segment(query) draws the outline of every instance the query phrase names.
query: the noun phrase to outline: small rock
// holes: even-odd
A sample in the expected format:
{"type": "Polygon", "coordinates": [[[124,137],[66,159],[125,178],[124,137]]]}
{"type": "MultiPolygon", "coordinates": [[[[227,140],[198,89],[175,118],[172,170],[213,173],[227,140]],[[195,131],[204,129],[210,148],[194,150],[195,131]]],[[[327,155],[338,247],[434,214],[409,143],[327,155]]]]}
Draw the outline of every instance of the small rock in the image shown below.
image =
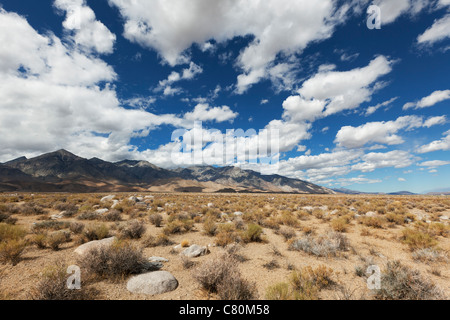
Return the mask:
{"type": "Polygon", "coordinates": [[[178,282],[173,275],[166,271],[157,271],[139,275],[131,278],[127,284],[127,290],[133,293],[140,294],[156,295],[161,294],[175,290],[178,286],[178,282]]]}
{"type": "Polygon", "coordinates": [[[338,213],[340,211],[336,209],[334,210],[329,213],[330,215],[334,215],[338,213]]]}
{"type": "Polygon", "coordinates": [[[101,215],[107,213],[109,210],[105,208],[103,209],[99,209],[95,211],[95,213],[101,215]]]}
{"type": "Polygon", "coordinates": [[[139,202],[138,198],[134,196],[132,196],[128,198],[129,201],[137,203],[135,202],[139,202]]]}
{"type": "Polygon", "coordinates": [[[117,200],[113,200],[113,203],[111,207],[113,210],[120,202],[117,200]]]}
{"type": "Polygon", "coordinates": [[[161,269],[162,267],[163,269],[163,263],[161,262],[156,262],[148,261],[143,267],[141,271],[143,273],[151,271],[156,271],[161,269]]]}
{"type": "Polygon", "coordinates": [[[181,254],[186,256],[187,257],[191,258],[198,257],[204,255],[205,255],[209,252],[208,251],[207,247],[203,247],[195,244],[184,250],[181,254]]]}
{"type": "Polygon", "coordinates": [[[444,220],[445,221],[449,220],[449,217],[447,216],[440,216],[440,218],[439,216],[440,220],[444,220]]]}
{"type": "Polygon", "coordinates": [[[106,248],[111,246],[117,238],[115,237],[110,237],[112,238],[108,238],[101,240],[92,241],[84,244],[80,246],[74,251],[76,254],[83,255],[94,249],[102,248],[106,248]]]}
{"type": "Polygon", "coordinates": [[[113,200],[115,197],[115,195],[110,195],[103,197],[100,201],[100,202],[104,202],[113,200]]]}
{"type": "Polygon", "coordinates": [[[370,211],[366,213],[365,216],[370,217],[375,217],[377,214],[374,212],[370,211]]]}
{"type": "Polygon", "coordinates": [[[208,208],[210,208],[214,207],[214,204],[212,203],[208,203],[207,207],[208,205],[208,208]]]}
{"type": "Polygon", "coordinates": [[[53,220],[55,220],[63,218],[66,212],[67,211],[62,211],[61,213],[52,215],[51,216],[50,218],[53,220]]]}
{"type": "Polygon", "coordinates": [[[237,216],[241,216],[244,214],[241,212],[234,212],[234,215],[237,216]]]}
{"type": "Polygon", "coordinates": [[[151,262],[169,262],[169,260],[165,258],[161,257],[153,256],[148,259],[151,262]]]}

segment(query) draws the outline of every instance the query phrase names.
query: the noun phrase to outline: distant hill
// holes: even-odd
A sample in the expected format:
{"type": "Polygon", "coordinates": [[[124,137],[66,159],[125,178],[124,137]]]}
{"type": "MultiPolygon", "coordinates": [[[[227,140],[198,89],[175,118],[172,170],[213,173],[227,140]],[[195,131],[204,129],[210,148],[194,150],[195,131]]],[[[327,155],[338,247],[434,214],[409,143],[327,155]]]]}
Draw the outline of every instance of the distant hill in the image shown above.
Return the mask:
{"type": "Polygon", "coordinates": [[[357,191],[344,188],[339,188],[335,189],[331,189],[334,191],[338,193],[347,194],[364,194],[366,193],[357,191]]]}
{"type": "Polygon", "coordinates": [[[389,193],[375,192],[370,193],[366,192],[362,192],[348,189],[344,188],[340,188],[336,189],[331,189],[334,191],[338,193],[347,194],[375,194],[380,195],[384,194],[393,195],[415,195],[417,194],[407,191],[402,191],[389,193]]]}
{"type": "Polygon", "coordinates": [[[450,188],[438,188],[440,189],[429,190],[425,192],[426,194],[431,195],[450,195],[450,188]]]}
{"type": "Polygon", "coordinates": [[[60,150],[30,159],[23,157],[10,161],[0,165],[0,191],[14,191],[53,192],[57,191],[72,192],[107,192],[144,191],[167,192],[269,192],[280,193],[331,194],[336,193],[329,189],[298,179],[293,179],[278,175],[262,175],[256,171],[245,170],[235,167],[219,167],[201,166],[171,170],[160,168],[146,161],[126,160],[114,163],[105,161],[97,158],[86,159],[73,154],[65,150],[60,150]]]}
{"type": "Polygon", "coordinates": [[[390,195],[416,195],[418,194],[407,191],[401,191],[397,192],[387,193],[390,195]]]}
{"type": "Polygon", "coordinates": [[[448,192],[430,192],[426,194],[428,195],[450,195],[450,191],[446,191],[448,192]]]}

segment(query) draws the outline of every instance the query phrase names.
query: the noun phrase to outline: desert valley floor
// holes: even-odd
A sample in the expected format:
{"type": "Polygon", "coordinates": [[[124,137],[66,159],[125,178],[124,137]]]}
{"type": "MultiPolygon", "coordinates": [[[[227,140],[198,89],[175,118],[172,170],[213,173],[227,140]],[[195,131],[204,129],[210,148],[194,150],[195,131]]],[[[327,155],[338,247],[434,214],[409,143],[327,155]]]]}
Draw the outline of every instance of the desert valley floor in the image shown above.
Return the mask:
{"type": "Polygon", "coordinates": [[[87,194],[54,194],[6,193],[0,196],[0,299],[140,299],[159,300],[250,299],[448,299],[450,292],[450,270],[448,266],[450,202],[449,196],[325,195],[258,194],[154,194],[141,193],[87,194]],[[153,267],[169,272],[179,282],[175,290],[155,295],[131,292],[127,288],[128,282],[150,257],[163,257],[169,261],[153,263],[153,267]],[[65,288],[66,270],[71,264],[81,267],[82,289],[69,291],[65,288]],[[381,269],[381,290],[368,290],[366,268],[375,265],[381,269]],[[114,243],[81,254],[74,251],[83,244],[116,236],[114,243]]]}

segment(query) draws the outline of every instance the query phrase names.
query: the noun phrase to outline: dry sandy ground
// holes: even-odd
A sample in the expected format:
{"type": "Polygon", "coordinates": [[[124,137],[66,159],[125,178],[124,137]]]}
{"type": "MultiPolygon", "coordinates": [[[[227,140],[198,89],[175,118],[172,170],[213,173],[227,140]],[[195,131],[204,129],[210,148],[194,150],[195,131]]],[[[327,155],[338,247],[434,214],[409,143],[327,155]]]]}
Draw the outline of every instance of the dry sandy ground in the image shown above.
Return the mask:
{"type": "MultiPolygon", "coordinates": [[[[352,249],[335,258],[320,258],[301,252],[288,250],[288,244],[281,235],[275,234],[273,230],[264,228],[265,243],[251,243],[243,245],[238,254],[248,259],[238,265],[245,279],[256,282],[259,298],[264,299],[268,287],[277,283],[288,281],[293,266],[298,269],[308,266],[326,265],[334,270],[333,279],[353,293],[352,299],[371,299],[371,293],[367,288],[365,280],[355,274],[355,266],[363,265],[361,258],[370,258],[382,268],[387,261],[399,260],[407,266],[419,270],[423,276],[431,280],[450,296],[450,270],[448,262],[435,262],[430,264],[414,261],[407,246],[399,241],[403,226],[383,229],[370,229],[371,235],[362,236],[361,231],[368,228],[353,221],[346,234],[350,241],[352,249]],[[280,267],[268,271],[263,265],[275,259],[280,267]],[[273,248],[279,251],[280,255],[276,255],[273,248]],[[436,276],[436,270],[441,274],[436,276]]],[[[39,249],[35,246],[27,247],[23,255],[23,260],[15,266],[7,265],[0,265],[0,292],[12,299],[30,299],[30,294],[40,280],[42,271],[58,262],[62,262],[66,265],[76,264],[77,258],[74,250],[78,245],[73,242],[63,245],[59,251],[53,251],[49,249],[39,249]]],[[[192,277],[194,267],[185,271],[178,253],[172,250],[173,246],[144,249],[145,256],[160,256],[169,259],[162,269],[173,274],[180,284],[175,291],[155,296],[138,295],[129,293],[126,288],[127,279],[115,282],[105,280],[94,284],[101,294],[98,298],[103,299],[189,300],[214,298],[207,295],[192,277]]],[[[205,246],[210,245],[210,255],[192,259],[197,266],[223,249],[214,245],[214,238],[203,234],[202,224],[196,224],[193,232],[180,235],[173,235],[169,238],[177,243],[187,239],[189,243],[205,246]]],[[[316,229],[317,235],[331,231],[330,223],[311,216],[307,221],[300,221],[302,227],[308,226],[316,229]]],[[[327,289],[320,292],[321,299],[337,299],[342,298],[339,291],[335,289],[327,289]]],[[[17,224],[30,227],[39,217],[15,215],[19,220],[17,224]]],[[[450,238],[439,237],[439,247],[448,252],[450,248],[450,238]]],[[[159,235],[163,230],[148,223],[146,235],[159,235]]],[[[297,238],[303,234],[300,228],[296,228],[297,238]]],[[[65,221],[77,221],[74,219],[61,219],[65,221]]],[[[449,211],[441,213],[450,216],[449,211]]]]}

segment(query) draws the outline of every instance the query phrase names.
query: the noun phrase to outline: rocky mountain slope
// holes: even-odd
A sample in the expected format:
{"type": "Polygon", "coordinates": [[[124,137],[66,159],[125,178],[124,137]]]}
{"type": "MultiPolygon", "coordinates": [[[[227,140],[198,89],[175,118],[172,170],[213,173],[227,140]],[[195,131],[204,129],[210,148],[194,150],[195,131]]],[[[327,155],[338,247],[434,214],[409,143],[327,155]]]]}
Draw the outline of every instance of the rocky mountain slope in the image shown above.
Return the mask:
{"type": "Polygon", "coordinates": [[[58,191],[75,192],[146,191],[169,192],[257,192],[331,194],[335,191],[310,183],[277,175],[262,175],[256,171],[245,170],[235,167],[221,167],[201,166],[171,170],[163,169],[145,161],[126,160],[114,163],[105,161],[97,158],[87,159],[79,157],[65,150],[61,150],[29,159],[22,157],[0,165],[0,191],[14,191],[53,192],[58,191]]]}

